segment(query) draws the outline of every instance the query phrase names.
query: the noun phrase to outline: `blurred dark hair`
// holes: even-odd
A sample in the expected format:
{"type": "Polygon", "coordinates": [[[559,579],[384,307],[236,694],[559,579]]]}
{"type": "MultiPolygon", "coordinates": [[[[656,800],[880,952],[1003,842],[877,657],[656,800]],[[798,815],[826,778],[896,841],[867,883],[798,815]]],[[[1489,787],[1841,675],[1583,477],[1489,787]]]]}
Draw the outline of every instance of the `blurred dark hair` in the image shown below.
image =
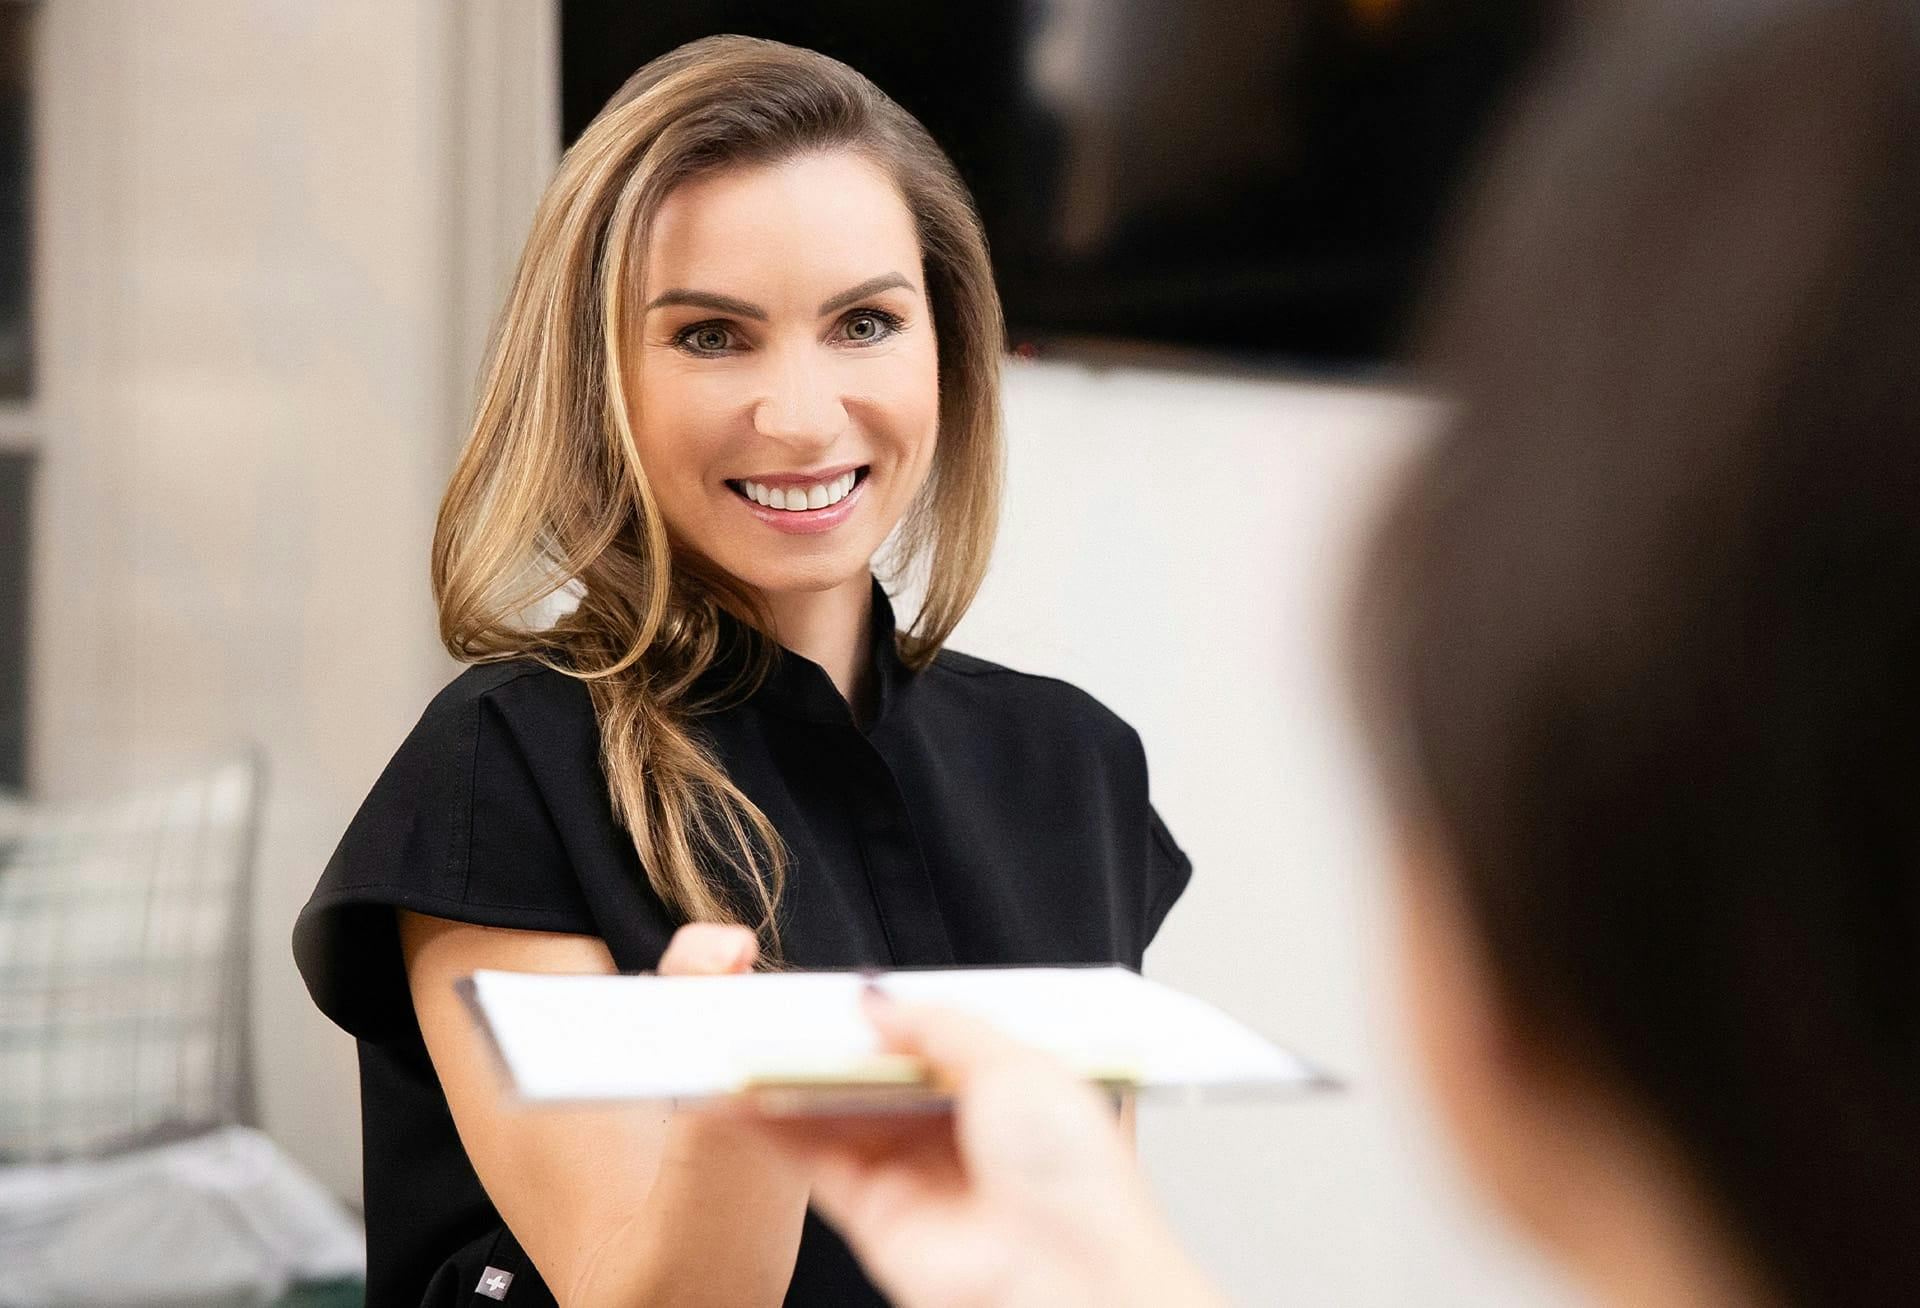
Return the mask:
{"type": "Polygon", "coordinates": [[[1786,1303],[1866,1305],[1920,1302],[1920,13],[1890,2],[1647,6],[1593,26],[1496,156],[1433,303],[1425,344],[1430,376],[1455,407],[1394,501],[1374,545],[1359,607],[1355,647],[1376,739],[1400,799],[1438,835],[1504,1002],[1533,1047],[1600,1080],[1671,1142],[1764,1285],[1786,1303]]]}

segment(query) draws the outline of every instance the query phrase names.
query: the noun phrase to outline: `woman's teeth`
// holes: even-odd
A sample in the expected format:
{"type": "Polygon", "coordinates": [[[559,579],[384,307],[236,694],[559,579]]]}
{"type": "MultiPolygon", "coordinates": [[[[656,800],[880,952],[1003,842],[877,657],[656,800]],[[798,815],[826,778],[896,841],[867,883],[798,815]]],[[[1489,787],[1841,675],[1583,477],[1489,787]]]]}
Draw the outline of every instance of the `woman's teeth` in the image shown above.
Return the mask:
{"type": "Polygon", "coordinates": [[[733,483],[746,497],[765,507],[790,511],[816,510],[835,504],[846,496],[857,482],[856,470],[847,472],[833,480],[808,486],[768,487],[750,480],[733,483]]]}

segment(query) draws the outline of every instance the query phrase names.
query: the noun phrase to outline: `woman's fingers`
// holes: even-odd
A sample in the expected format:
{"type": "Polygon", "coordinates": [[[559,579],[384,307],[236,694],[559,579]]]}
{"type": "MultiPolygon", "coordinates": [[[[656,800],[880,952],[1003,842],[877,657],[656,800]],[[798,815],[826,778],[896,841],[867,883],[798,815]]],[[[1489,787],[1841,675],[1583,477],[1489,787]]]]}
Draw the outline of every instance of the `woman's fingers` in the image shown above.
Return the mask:
{"type": "Polygon", "coordinates": [[[924,1062],[935,1085],[956,1093],[988,1079],[1006,1076],[1037,1083],[1077,1084],[1077,1079],[1058,1061],[1009,1037],[985,1021],[965,1013],[941,1007],[900,1004],[876,990],[868,990],[864,1000],[865,1011],[887,1049],[916,1056],[924,1062]]]}
{"type": "Polygon", "coordinates": [[[896,1137],[884,1153],[859,1148],[821,1151],[811,1169],[813,1180],[812,1203],[840,1231],[865,1243],[886,1240],[890,1222],[913,1221],[932,1204],[946,1204],[964,1199],[967,1179],[953,1144],[951,1120],[943,1117],[921,1134],[896,1137]]]}
{"type": "Polygon", "coordinates": [[[954,1144],[966,1170],[982,1183],[1121,1194],[1126,1188],[1116,1182],[1133,1171],[1131,1153],[1106,1104],[1082,1078],[1061,1061],[1017,1042],[970,1015],[942,1009],[913,1007],[870,996],[868,1013],[889,1048],[921,1058],[933,1082],[955,1096],[954,1144]]]}
{"type": "Polygon", "coordinates": [[[869,989],[863,997],[863,1009],[889,1051],[919,1056],[943,1085],[956,1085],[991,1066],[1029,1056],[1031,1052],[974,1016],[943,1007],[900,1004],[877,989],[869,989]]]}
{"type": "Polygon", "coordinates": [[[758,957],[758,944],[754,932],[745,926],[711,923],[693,923],[679,927],[657,966],[658,975],[723,975],[750,971],[758,957]]]}

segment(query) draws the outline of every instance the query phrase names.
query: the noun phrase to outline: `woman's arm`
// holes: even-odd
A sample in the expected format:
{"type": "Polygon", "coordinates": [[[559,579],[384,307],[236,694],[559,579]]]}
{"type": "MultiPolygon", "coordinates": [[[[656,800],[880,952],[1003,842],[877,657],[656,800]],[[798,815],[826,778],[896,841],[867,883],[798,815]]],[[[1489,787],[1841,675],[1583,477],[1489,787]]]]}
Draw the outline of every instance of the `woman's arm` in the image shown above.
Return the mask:
{"type": "MultiPolygon", "coordinates": [[[[475,926],[399,911],[408,979],[420,1026],[463,1144],[487,1193],[563,1308],[655,1303],[732,1305],[779,1304],[790,1282],[808,1197],[806,1168],[735,1123],[713,1115],[669,1113],[651,1105],[526,1109],[504,1096],[495,1059],[454,988],[454,981],[482,968],[528,972],[613,973],[616,969],[603,941],[593,937],[475,926]]],[[[680,929],[661,962],[661,973],[719,973],[749,969],[755,956],[752,933],[743,928],[691,926],[680,929]]]]}

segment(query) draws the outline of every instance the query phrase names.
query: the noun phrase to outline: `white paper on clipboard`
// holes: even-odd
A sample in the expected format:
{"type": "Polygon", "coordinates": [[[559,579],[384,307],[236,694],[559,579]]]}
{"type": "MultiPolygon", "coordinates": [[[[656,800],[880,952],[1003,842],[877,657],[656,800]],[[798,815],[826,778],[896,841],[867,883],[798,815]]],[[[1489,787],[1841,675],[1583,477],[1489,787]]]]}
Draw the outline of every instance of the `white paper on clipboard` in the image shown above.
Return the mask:
{"type": "Polygon", "coordinates": [[[902,1002],[937,1004],[979,1016],[1015,1039],[1052,1054],[1091,1078],[1148,1094],[1278,1094],[1329,1087],[1330,1079],[1208,1003],[1119,967],[1064,967],[751,974],[719,977],[581,976],[480,971],[460,986],[500,1055],[513,1088],[526,1101],[696,1100],[771,1089],[784,1092],[791,1111],[868,1092],[902,1098],[934,1099],[913,1061],[882,1054],[859,1002],[869,982],[902,1002]]]}

